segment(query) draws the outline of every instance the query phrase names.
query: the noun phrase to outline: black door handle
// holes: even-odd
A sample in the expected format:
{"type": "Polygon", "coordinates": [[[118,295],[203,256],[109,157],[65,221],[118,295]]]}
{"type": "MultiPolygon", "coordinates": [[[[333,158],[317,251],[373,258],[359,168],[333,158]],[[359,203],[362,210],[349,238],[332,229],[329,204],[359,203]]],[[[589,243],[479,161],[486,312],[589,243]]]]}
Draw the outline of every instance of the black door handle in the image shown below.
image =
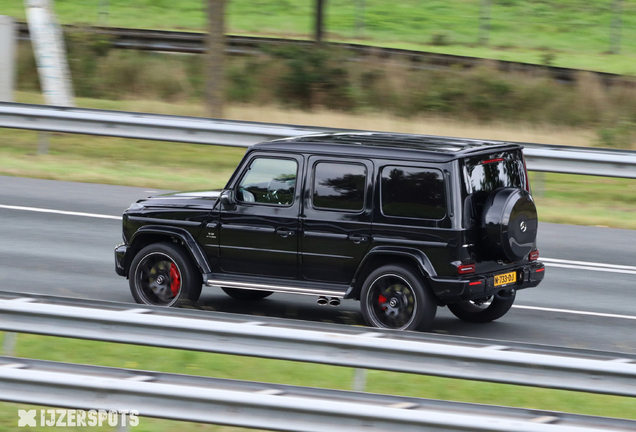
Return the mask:
{"type": "Polygon", "coordinates": [[[276,234],[280,235],[281,237],[286,238],[294,235],[294,231],[287,229],[283,228],[280,228],[276,229],[276,234]]]}
{"type": "Polygon", "coordinates": [[[359,244],[364,243],[368,241],[368,236],[364,235],[354,234],[356,235],[352,235],[348,238],[355,244],[359,244]]]}

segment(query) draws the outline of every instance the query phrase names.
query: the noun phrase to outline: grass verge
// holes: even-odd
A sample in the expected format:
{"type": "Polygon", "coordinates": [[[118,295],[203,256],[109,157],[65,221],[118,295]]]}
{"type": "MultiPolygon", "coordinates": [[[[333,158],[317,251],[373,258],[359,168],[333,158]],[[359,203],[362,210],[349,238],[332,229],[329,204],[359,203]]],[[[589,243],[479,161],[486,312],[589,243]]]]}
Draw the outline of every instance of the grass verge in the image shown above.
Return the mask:
{"type": "MultiPolygon", "coordinates": [[[[353,377],[354,369],[292,362],[126,345],[31,335],[19,334],[16,349],[16,356],[46,360],[193,375],[346,390],[350,390],[353,377]]],[[[636,420],[636,399],[505,385],[377,371],[369,371],[367,388],[368,392],[508,406],[631,419],[636,420]]],[[[151,431],[174,430],[176,426],[185,431],[196,430],[225,431],[234,429],[209,426],[180,424],[143,418],[135,431],[151,431]]],[[[0,430],[17,430],[17,408],[26,409],[16,404],[0,404],[0,430]]]]}

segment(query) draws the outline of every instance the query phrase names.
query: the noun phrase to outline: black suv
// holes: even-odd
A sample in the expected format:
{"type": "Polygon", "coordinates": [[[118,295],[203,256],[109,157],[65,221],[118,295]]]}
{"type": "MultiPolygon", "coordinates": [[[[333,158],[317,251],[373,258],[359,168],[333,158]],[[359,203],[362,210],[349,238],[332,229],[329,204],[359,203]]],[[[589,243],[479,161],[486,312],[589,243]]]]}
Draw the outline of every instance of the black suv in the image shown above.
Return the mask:
{"type": "Polygon", "coordinates": [[[218,287],[237,300],[254,301],[279,292],[318,296],[318,304],[339,304],[341,299],[360,299],[363,316],[370,326],[402,330],[424,329],[432,323],[438,306],[446,306],[460,319],[471,322],[487,322],[500,318],[512,307],[517,290],[537,286],[544,276],[544,265],[537,260],[536,238],[538,223],[521,146],[510,143],[388,133],[339,133],[297,137],[262,143],[251,147],[223,191],[179,193],[148,198],[131,205],[123,215],[123,244],[115,248],[116,273],[128,277],[133,297],[140,303],[169,306],[198,301],[203,285],[218,287]]]}

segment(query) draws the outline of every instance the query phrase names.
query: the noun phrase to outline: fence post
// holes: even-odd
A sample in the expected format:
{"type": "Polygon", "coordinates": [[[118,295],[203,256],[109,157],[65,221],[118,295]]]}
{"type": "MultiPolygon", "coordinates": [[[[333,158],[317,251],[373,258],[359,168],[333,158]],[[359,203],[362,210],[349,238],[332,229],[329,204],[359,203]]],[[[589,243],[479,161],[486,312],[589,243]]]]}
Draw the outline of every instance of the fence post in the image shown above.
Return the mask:
{"type": "Polygon", "coordinates": [[[479,43],[483,45],[488,45],[489,41],[490,24],[491,14],[491,0],[481,0],[480,6],[479,31],[479,43]]]}
{"type": "Polygon", "coordinates": [[[357,11],[355,23],[356,32],[356,36],[360,38],[364,37],[364,24],[365,4],[365,0],[357,0],[357,11]]]}
{"type": "Polygon", "coordinates": [[[622,21],[622,10],[623,0],[614,0],[613,5],[613,9],[611,25],[610,34],[610,53],[615,54],[619,54],[621,45],[622,21]]]}
{"type": "Polygon", "coordinates": [[[99,25],[103,26],[107,26],[108,25],[109,17],[109,0],[98,0],[98,21],[99,25]]]}

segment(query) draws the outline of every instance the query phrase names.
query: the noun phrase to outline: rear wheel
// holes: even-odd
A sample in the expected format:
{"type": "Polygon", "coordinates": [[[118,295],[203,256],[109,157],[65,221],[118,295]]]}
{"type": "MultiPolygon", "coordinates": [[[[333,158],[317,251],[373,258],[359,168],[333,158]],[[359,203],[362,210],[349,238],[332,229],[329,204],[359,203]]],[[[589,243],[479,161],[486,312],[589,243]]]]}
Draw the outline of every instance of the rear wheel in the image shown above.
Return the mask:
{"type": "Polygon", "coordinates": [[[505,315],[510,309],[514,302],[516,294],[513,290],[507,297],[497,295],[481,299],[461,302],[452,304],[448,304],[448,308],[455,316],[464,321],[474,323],[484,323],[493,321],[498,319],[505,315]]]}
{"type": "Polygon", "coordinates": [[[436,311],[436,303],[432,294],[424,284],[421,277],[409,267],[402,265],[388,265],[380,268],[371,273],[366,279],[361,294],[361,306],[363,317],[369,326],[399,330],[425,330],[432,324],[436,311]]]}
{"type": "Polygon", "coordinates": [[[143,304],[163,306],[178,306],[189,302],[193,303],[197,301],[200,295],[202,287],[202,278],[185,251],[172,243],[156,243],[145,247],[136,255],[131,264],[129,278],[129,283],[132,295],[136,302],[143,304]]]}
{"type": "Polygon", "coordinates": [[[270,291],[263,291],[242,289],[222,287],[222,290],[228,295],[233,298],[237,300],[246,301],[257,301],[269,296],[274,293],[270,291]]]}

